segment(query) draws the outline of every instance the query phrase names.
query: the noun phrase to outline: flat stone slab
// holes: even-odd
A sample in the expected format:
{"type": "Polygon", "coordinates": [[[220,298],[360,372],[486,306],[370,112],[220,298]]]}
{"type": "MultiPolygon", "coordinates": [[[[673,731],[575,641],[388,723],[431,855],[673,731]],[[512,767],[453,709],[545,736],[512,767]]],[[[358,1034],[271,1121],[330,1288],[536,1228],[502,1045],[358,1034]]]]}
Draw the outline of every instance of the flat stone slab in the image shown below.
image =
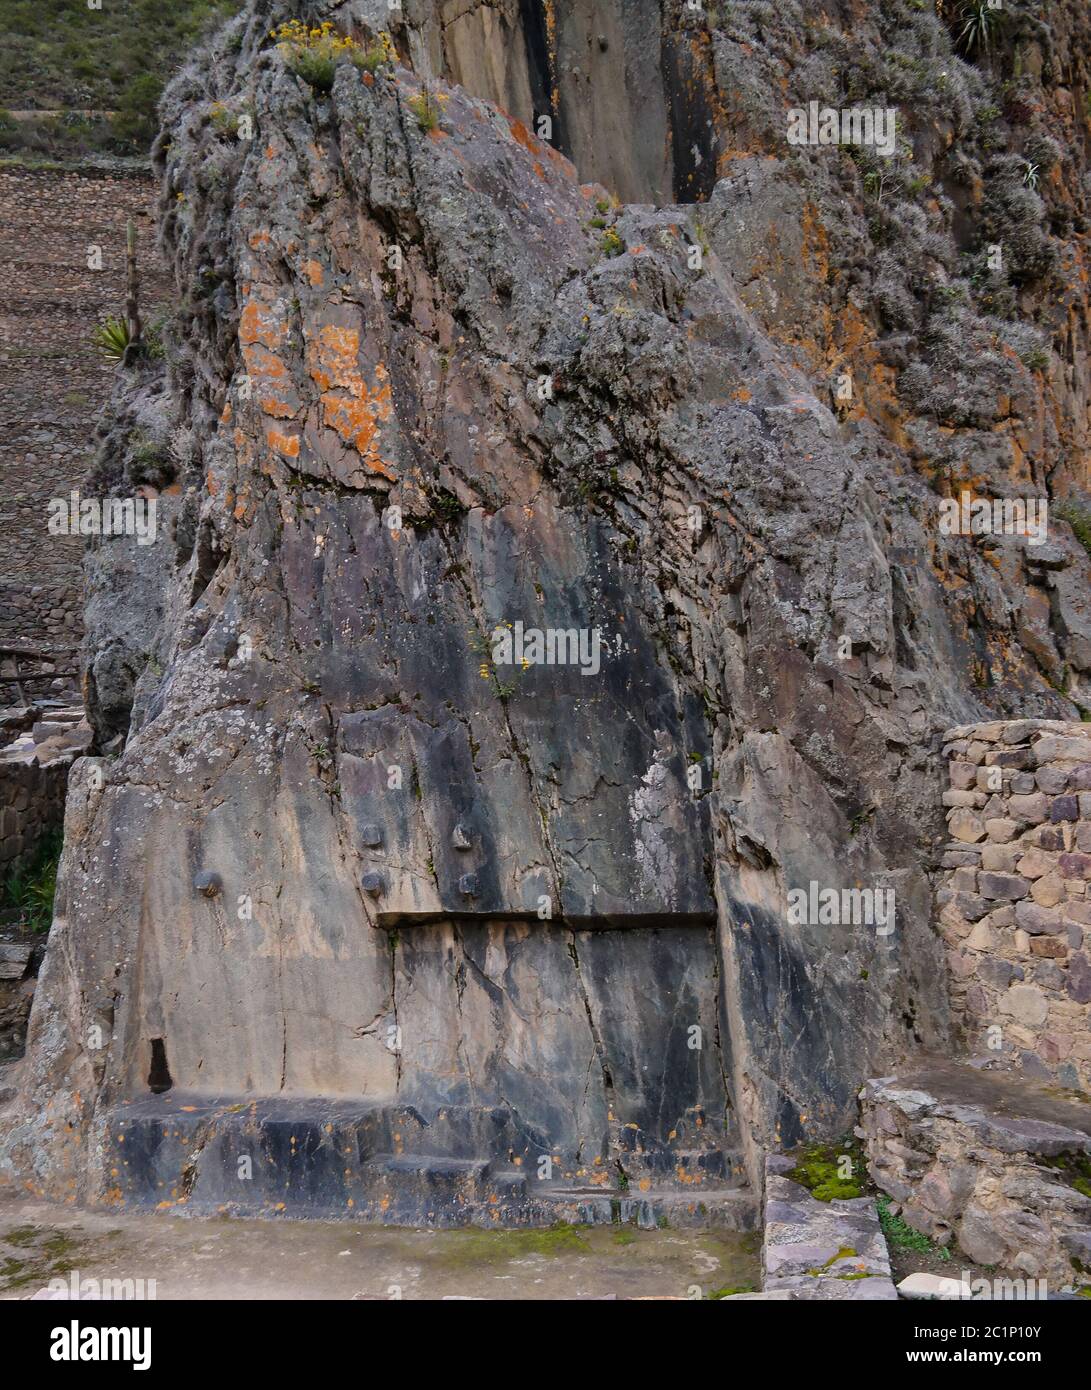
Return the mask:
{"type": "Polygon", "coordinates": [[[898,1295],[892,1280],[889,1257],[874,1201],[868,1198],[819,1202],[805,1188],[784,1175],[793,1163],[781,1155],[771,1155],[766,1162],[764,1243],[762,1257],[764,1294],[783,1292],[803,1299],[856,1300],[895,1300],[898,1295]]]}
{"type": "Polygon", "coordinates": [[[983,1139],[1002,1152],[1023,1152],[1051,1156],[1081,1148],[1091,1150],[1091,1103],[1082,1102],[1075,1094],[1019,1073],[986,1070],[941,1058],[927,1058],[895,1077],[878,1078],[865,1083],[868,1096],[880,1102],[889,1098],[906,1114],[935,1114],[978,1129],[983,1139]]]}
{"type": "Polygon", "coordinates": [[[25,973],[32,953],[32,946],[24,943],[9,943],[0,941],[0,980],[20,980],[25,973]]]}
{"type": "Polygon", "coordinates": [[[972,1297],[972,1290],[969,1283],[956,1276],[941,1276],[926,1272],[918,1272],[908,1276],[897,1285],[898,1294],[903,1298],[919,1300],[942,1299],[967,1299],[972,1297]]]}

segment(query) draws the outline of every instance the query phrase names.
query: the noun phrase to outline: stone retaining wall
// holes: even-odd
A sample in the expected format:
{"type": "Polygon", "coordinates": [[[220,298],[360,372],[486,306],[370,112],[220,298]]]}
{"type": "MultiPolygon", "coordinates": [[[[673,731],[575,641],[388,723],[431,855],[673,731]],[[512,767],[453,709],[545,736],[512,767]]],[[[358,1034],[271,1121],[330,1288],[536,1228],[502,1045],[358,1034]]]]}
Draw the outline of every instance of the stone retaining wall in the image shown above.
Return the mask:
{"type": "MultiPolygon", "coordinates": [[[[109,314],[121,314],[125,295],[125,227],[131,217],[137,226],[142,308],[146,322],[153,323],[170,297],[169,281],[156,249],[151,208],[156,190],[150,171],[48,170],[10,166],[0,170],[0,279],[5,287],[0,313],[0,468],[5,484],[0,496],[0,639],[41,648],[56,655],[59,669],[75,668],[82,631],[82,538],[47,534],[48,500],[79,486],[92,455],[95,418],[111,390],[115,372],[91,344],[93,330],[109,314]],[[101,251],[101,269],[96,266],[95,246],[101,251]]],[[[41,695],[46,683],[33,682],[27,690],[41,695]]]]}
{"type": "MultiPolygon", "coordinates": [[[[981,1072],[940,1061],[908,1075],[870,1080],[861,1094],[861,1127],[857,1132],[865,1143],[870,1177],[898,1204],[899,1215],[909,1226],[976,1263],[1017,1276],[1047,1279],[1051,1293],[1091,1279],[1091,1199],[1075,1181],[1091,1153],[1091,1108],[1050,1094],[1055,1089],[1008,1074],[981,1072]]],[[[953,1259],[949,1273],[958,1278],[960,1265],[953,1259]]]]}
{"type": "Polygon", "coordinates": [[[66,790],[71,760],[63,758],[44,766],[31,762],[0,762],[0,879],[5,878],[29,858],[45,836],[63,825],[66,790]]]}
{"type": "Polygon", "coordinates": [[[950,786],[944,795],[950,838],[943,859],[938,899],[940,929],[948,948],[953,1021],[967,1049],[1018,1061],[1024,1070],[1076,1089],[1091,1090],[1091,779],[1091,725],[1059,721],[1025,720],[958,726],[944,735],[950,786]]]}

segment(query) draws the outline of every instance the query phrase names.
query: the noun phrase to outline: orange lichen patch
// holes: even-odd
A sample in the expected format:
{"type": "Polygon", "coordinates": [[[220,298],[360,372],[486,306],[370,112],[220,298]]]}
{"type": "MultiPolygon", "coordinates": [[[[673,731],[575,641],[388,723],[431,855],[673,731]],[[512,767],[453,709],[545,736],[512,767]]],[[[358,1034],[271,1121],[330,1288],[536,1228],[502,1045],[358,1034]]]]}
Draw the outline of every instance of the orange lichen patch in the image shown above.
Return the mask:
{"type": "Polygon", "coordinates": [[[514,139],[531,154],[537,158],[534,167],[538,176],[544,178],[545,172],[538,160],[544,153],[556,167],[575,173],[569,160],[550,145],[534,136],[518,118],[507,116],[508,124],[514,139]]]}
{"type": "Polygon", "coordinates": [[[302,270],[312,287],[318,287],[323,284],[324,274],[321,264],[312,259],[308,259],[303,263],[302,270]]]}
{"type": "Polygon", "coordinates": [[[358,366],[360,336],[357,328],[327,323],[308,341],[309,373],[320,389],[324,423],[360,453],[369,468],[393,481],[397,477],[383,461],[378,452],[378,427],[392,415],[392,397],[386,369],[380,362],[373,370],[375,385],[368,385],[358,366]]]}
{"type": "Polygon", "coordinates": [[[629,249],[629,254],[633,256],[637,256],[645,253],[646,249],[645,244],[639,244],[629,249]]]}
{"type": "Polygon", "coordinates": [[[359,350],[359,333],[357,329],[328,323],[322,327],[316,337],[308,340],[309,371],[312,378],[324,392],[334,385],[352,391],[362,384],[357,362],[359,350]]]}
{"type": "Polygon", "coordinates": [[[269,244],[271,240],[269,232],[265,230],[260,230],[252,233],[248,239],[249,245],[252,249],[256,250],[265,245],[269,244]]]}
{"type": "Polygon", "coordinates": [[[364,388],[365,394],[358,396],[347,396],[325,391],[321,397],[325,422],[357,450],[369,468],[393,481],[397,477],[382,460],[377,451],[377,431],[379,423],[390,418],[391,410],[391,394],[389,384],[378,387],[373,393],[364,388]]]}
{"type": "Polygon", "coordinates": [[[817,208],[809,199],[804,205],[801,222],[802,238],[802,250],[804,265],[822,285],[826,283],[829,269],[828,244],[828,236],[824,225],[819,218],[817,208]]]}
{"type": "Polygon", "coordinates": [[[752,392],[745,386],[741,386],[732,392],[732,399],[736,400],[744,404],[749,402],[752,398],[752,392]]]}
{"type": "Polygon", "coordinates": [[[280,345],[286,335],[286,325],[276,317],[269,306],[261,304],[255,300],[251,300],[244,308],[240,317],[239,330],[240,343],[247,344],[258,342],[271,349],[280,345]]]}
{"type": "MultiPolygon", "coordinates": [[[[211,470],[209,470],[205,478],[205,486],[210,496],[215,497],[219,491],[219,486],[216,481],[211,470]]],[[[118,1142],[123,1142],[123,1136],[119,1136],[118,1142]]]]}
{"type": "Polygon", "coordinates": [[[232,407],[230,401],[225,401],[224,407],[220,417],[221,422],[228,423],[232,420],[232,407]]]}
{"type": "Polygon", "coordinates": [[[283,362],[278,356],[259,344],[250,343],[243,346],[243,355],[249,376],[261,378],[281,378],[287,375],[287,370],[283,362]]]}
{"type": "Polygon", "coordinates": [[[267,395],[258,397],[258,404],[263,413],[269,416],[282,419],[295,417],[298,408],[274,396],[267,395]]]}
{"type": "Polygon", "coordinates": [[[508,124],[514,139],[531,153],[537,153],[537,141],[529,132],[523,122],[516,118],[509,117],[508,124]]]}
{"type": "Polygon", "coordinates": [[[270,448],[286,457],[293,458],[298,457],[300,446],[299,436],[288,436],[274,430],[268,430],[266,436],[266,441],[270,448]]]}

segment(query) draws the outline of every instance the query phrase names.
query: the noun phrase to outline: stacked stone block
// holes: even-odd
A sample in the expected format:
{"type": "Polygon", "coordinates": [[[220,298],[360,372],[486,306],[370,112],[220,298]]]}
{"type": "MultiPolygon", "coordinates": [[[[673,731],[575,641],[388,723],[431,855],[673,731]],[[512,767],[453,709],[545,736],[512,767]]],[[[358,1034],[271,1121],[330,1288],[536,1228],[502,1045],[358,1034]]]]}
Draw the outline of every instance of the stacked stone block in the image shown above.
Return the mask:
{"type": "Polygon", "coordinates": [[[1091,725],[1064,721],[1020,720],[954,727],[944,738],[950,786],[944,795],[950,839],[943,857],[939,897],[939,926],[948,948],[953,1016],[969,1049],[1017,1059],[1025,1070],[1073,1088],[1091,1089],[1091,725]]]}

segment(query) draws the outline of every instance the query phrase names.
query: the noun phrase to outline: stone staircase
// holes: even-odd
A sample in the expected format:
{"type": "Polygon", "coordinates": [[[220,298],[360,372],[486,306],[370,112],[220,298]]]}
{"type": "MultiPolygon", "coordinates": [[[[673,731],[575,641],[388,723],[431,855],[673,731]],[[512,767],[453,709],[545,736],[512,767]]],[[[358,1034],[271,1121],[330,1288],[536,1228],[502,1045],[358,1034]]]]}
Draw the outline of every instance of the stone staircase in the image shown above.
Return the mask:
{"type": "Polygon", "coordinates": [[[206,1214],[341,1219],[420,1227],[511,1227],[622,1223],[647,1228],[674,1226],[751,1230],[757,1225],[757,1205],[746,1181],[740,1153],[721,1147],[698,1110],[680,1120],[668,1145],[652,1144],[636,1126],[617,1126],[626,1147],[609,1143],[613,1161],[582,1162],[549,1151],[508,1108],[446,1107],[428,1121],[413,1107],[320,1100],[207,1098],[171,1092],[117,1107],[108,1118],[105,1200],[119,1205],[206,1214]]]}

